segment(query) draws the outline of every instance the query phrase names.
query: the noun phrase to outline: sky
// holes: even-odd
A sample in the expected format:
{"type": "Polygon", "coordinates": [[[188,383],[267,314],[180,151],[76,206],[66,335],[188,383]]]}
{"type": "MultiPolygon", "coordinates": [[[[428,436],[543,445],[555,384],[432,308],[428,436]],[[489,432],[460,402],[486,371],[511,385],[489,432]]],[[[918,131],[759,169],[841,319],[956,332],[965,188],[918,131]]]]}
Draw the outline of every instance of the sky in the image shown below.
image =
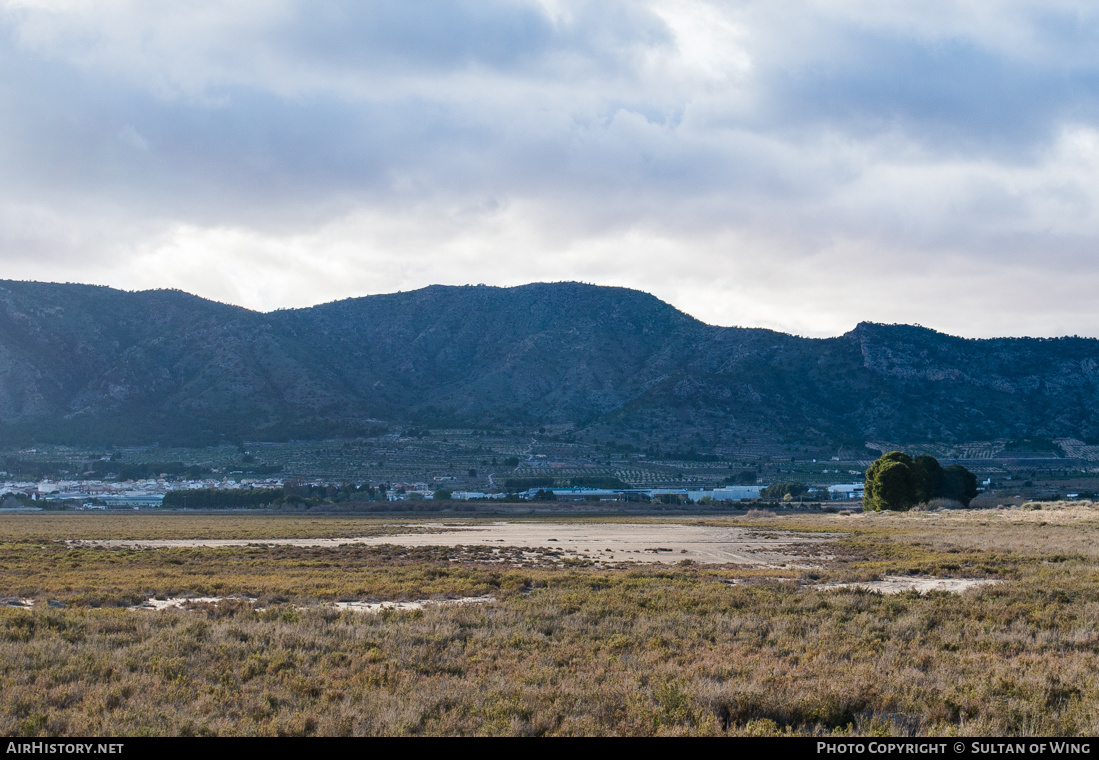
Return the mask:
{"type": "Polygon", "coordinates": [[[0,0],[0,279],[85,282],[127,289],[174,288],[263,311],[441,284],[511,285],[568,280],[642,289],[711,324],[767,327],[815,337],[843,334],[860,321],[918,324],[965,337],[1099,335],[1099,4],[1081,1],[679,0],[301,0],[145,2],[126,0],[0,0]]]}

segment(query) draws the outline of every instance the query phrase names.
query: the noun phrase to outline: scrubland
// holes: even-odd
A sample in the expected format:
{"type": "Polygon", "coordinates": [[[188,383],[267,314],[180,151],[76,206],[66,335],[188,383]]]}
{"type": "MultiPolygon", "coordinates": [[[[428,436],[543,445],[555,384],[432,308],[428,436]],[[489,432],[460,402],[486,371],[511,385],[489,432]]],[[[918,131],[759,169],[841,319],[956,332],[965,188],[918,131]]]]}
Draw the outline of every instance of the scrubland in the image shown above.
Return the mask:
{"type": "Polygon", "coordinates": [[[193,516],[15,515],[0,519],[0,595],[42,600],[33,608],[0,607],[0,735],[282,734],[361,735],[392,734],[709,734],[1042,735],[1099,734],[1099,508],[1063,504],[1057,508],[857,515],[755,514],[703,521],[754,528],[835,534],[829,558],[813,569],[692,564],[604,568],[547,554],[536,560],[476,549],[390,546],[112,549],[67,544],[71,538],[337,536],[407,531],[408,520],[288,517],[193,516]],[[827,583],[872,579],[886,575],[1003,578],[1006,582],[959,594],[910,592],[892,596],[820,587],[827,583]],[[368,613],[335,610],[334,600],[410,600],[493,595],[493,604],[368,613]],[[159,613],[127,610],[147,597],[248,595],[159,613]]]}

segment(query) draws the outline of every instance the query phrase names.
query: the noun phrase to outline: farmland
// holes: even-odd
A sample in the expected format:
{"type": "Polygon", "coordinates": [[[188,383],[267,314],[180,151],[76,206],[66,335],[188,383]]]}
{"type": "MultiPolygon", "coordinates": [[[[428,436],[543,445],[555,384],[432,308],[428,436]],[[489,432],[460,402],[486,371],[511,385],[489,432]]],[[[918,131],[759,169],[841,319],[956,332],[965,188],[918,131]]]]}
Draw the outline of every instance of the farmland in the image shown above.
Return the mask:
{"type": "MultiPolygon", "coordinates": [[[[6,515],[0,523],[0,593],[14,605],[0,608],[0,732],[10,735],[145,734],[289,735],[468,734],[725,734],[958,735],[1095,734],[1099,729],[1099,601],[1099,510],[1085,502],[1028,508],[862,515],[746,512],[718,518],[574,520],[571,525],[636,531],[640,525],[739,531],[762,542],[794,536],[785,554],[756,562],[719,563],[645,554],[603,561],[540,542],[436,545],[423,538],[490,524],[483,520],[448,520],[446,524],[389,518],[296,515],[66,514],[6,515]],[[885,578],[1001,580],[957,594],[941,591],[877,594],[852,585],[885,578]],[[248,546],[118,546],[97,540],[250,539],[248,546]],[[420,608],[364,612],[335,606],[337,602],[419,602],[420,608]],[[160,611],[137,609],[148,599],[217,598],[160,611]],[[258,540],[371,538],[372,542],[308,546],[258,540]]],[[[532,535],[550,522],[530,521],[532,535]]]]}

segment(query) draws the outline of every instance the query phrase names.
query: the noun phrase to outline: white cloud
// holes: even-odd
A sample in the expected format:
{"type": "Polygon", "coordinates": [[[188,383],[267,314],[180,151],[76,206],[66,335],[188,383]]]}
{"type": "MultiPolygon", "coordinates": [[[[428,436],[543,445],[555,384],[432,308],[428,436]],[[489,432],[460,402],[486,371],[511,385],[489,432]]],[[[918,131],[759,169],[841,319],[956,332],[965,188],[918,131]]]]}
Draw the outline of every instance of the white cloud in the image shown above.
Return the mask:
{"type": "Polygon", "coordinates": [[[127,287],[175,287],[264,310],[441,283],[517,284],[537,280],[573,279],[643,288],[712,323],[765,325],[812,335],[841,333],[860,319],[919,322],[962,334],[1099,333],[1099,314],[1083,303],[1099,283],[1097,196],[1099,185],[1099,11],[1075,2],[944,3],[655,1],[485,0],[462,2],[197,2],[171,6],[116,0],[94,3],[0,0],[0,162],[0,276],[90,281],[127,287]]]}

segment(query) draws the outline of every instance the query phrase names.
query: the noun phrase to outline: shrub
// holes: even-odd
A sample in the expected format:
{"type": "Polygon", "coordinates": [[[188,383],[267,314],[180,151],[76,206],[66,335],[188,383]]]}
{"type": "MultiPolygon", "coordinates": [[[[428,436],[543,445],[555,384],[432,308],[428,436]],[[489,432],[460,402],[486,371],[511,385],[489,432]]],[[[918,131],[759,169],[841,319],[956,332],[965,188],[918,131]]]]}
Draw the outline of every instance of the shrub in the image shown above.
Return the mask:
{"type": "Polygon", "coordinates": [[[929,509],[961,509],[967,506],[958,500],[942,497],[937,497],[926,502],[926,507],[929,509]]]}
{"type": "Polygon", "coordinates": [[[791,500],[797,499],[803,496],[809,492],[809,487],[802,483],[796,482],[788,482],[784,483],[776,483],[761,490],[760,495],[761,499],[785,500],[787,496],[791,500]]]}

